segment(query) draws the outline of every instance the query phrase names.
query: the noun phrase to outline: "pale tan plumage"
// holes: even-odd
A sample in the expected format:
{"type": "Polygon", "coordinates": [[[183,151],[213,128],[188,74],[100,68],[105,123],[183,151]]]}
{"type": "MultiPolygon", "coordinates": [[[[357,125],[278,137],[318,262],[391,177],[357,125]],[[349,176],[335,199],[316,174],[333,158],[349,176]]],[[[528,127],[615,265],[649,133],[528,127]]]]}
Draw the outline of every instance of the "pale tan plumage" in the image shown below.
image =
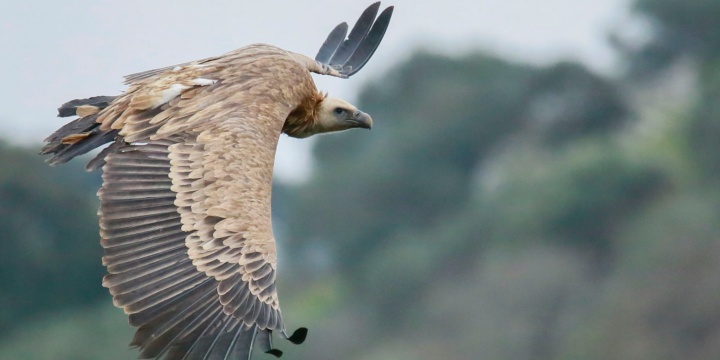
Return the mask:
{"type": "MultiPolygon", "coordinates": [[[[52,134],[42,152],[52,154],[50,164],[61,163],[105,143],[112,142],[87,167],[103,169],[103,187],[99,190],[101,242],[106,251],[102,261],[109,271],[102,284],[110,289],[115,304],[129,315],[131,324],[139,328],[131,344],[140,346],[142,358],[189,359],[249,359],[255,341],[265,351],[278,356],[282,353],[272,348],[271,331],[286,335],[275,287],[277,256],[271,221],[271,179],[276,146],[281,133],[299,137],[372,125],[371,118],[346,102],[323,96],[316,88],[309,72],[344,77],[352,75],[364,65],[380,42],[391,16],[392,8],[386,9],[375,22],[379,2],[366,9],[346,41],[347,24],[338,25],[323,45],[315,60],[265,44],[251,45],[217,57],[127,76],[128,90],[118,97],[97,97],[69,102],[59,109],[60,116],[81,116],[52,134]]],[[[305,328],[288,338],[295,343],[304,341],[305,328]]]]}

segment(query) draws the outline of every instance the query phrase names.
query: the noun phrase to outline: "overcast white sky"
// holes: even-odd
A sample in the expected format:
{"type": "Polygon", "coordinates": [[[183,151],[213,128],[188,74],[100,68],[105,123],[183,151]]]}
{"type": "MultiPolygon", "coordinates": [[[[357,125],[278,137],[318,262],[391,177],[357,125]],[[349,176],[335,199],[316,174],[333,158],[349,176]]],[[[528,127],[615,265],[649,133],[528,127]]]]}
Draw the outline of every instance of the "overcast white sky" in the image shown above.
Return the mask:
{"type": "MultiPolygon", "coordinates": [[[[313,56],[329,31],[338,23],[346,21],[352,25],[362,11],[372,0],[257,1],[233,0],[189,1],[133,1],[47,0],[43,1],[6,1],[0,7],[0,64],[3,73],[0,85],[0,136],[18,143],[37,143],[64,122],[55,116],[58,105],[71,99],[100,95],[115,95],[123,90],[122,75],[221,54],[251,43],[264,42],[313,56]]],[[[434,48],[456,54],[482,49],[522,61],[545,63],[562,58],[580,60],[599,72],[612,69],[612,53],[605,41],[606,33],[626,21],[629,0],[396,0],[383,2],[383,6],[396,5],[395,14],[383,42],[374,57],[362,71],[349,80],[324,77],[316,78],[319,88],[352,101],[363,82],[379,78],[394,64],[406,58],[417,47],[434,48]]],[[[278,154],[276,172],[283,178],[304,176],[308,167],[307,141],[290,141],[284,136],[278,154]]]]}

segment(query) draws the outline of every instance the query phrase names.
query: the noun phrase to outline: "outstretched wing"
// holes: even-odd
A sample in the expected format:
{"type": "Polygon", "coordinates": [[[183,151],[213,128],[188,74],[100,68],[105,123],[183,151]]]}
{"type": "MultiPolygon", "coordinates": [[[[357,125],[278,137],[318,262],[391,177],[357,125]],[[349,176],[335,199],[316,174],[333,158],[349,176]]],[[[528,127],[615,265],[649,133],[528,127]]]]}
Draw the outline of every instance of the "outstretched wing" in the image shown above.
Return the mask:
{"type": "Polygon", "coordinates": [[[315,57],[317,62],[331,67],[343,75],[348,77],[358,72],[372,56],[382,40],[391,19],[394,7],[388,7],[375,19],[381,3],[377,2],[367,8],[361,15],[346,40],[348,25],[344,22],[335,27],[328,36],[315,57]]]}
{"type": "MultiPolygon", "coordinates": [[[[115,304],[129,314],[131,325],[139,327],[131,344],[140,346],[142,358],[189,359],[249,359],[256,338],[263,350],[279,356],[280,351],[272,349],[271,334],[275,330],[287,337],[275,289],[276,251],[272,230],[270,204],[272,171],[276,146],[284,121],[304,91],[315,91],[307,71],[280,49],[268,46],[250,46],[206,65],[182,68],[142,80],[102,111],[97,120],[102,128],[118,131],[119,139],[104,159],[100,214],[101,242],[106,251],[103,261],[109,272],[103,283],[111,292],[115,304]],[[288,84],[293,88],[275,92],[288,84]]],[[[302,330],[289,340],[301,343],[306,330],[302,330]]]]}
{"type": "MultiPolygon", "coordinates": [[[[199,270],[188,255],[188,232],[182,230],[182,220],[175,202],[179,194],[172,190],[173,182],[167,175],[171,171],[170,146],[177,145],[180,138],[154,141],[143,145],[124,145],[107,157],[103,175],[103,186],[99,193],[101,202],[100,217],[102,244],[105,249],[103,261],[109,272],[102,284],[110,289],[116,306],[123,308],[129,316],[130,324],[139,328],[130,344],[141,347],[141,358],[192,359],[218,358],[239,359],[249,358],[255,337],[259,332],[268,340],[268,332],[282,325],[279,309],[272,307],[273,320],[260,319],[261,324],[273,326],[265,329],[254,320],[248,324],[223,311],[223,303],[218,299],[226,296],[218,291],[221,281],[199,270]]],[[[238,285],[253,309],[270,307],[250,292],[246,282],[238,285]]],[[[264,350],[269,350],[272,346],[266,341],[264,350]]]]}

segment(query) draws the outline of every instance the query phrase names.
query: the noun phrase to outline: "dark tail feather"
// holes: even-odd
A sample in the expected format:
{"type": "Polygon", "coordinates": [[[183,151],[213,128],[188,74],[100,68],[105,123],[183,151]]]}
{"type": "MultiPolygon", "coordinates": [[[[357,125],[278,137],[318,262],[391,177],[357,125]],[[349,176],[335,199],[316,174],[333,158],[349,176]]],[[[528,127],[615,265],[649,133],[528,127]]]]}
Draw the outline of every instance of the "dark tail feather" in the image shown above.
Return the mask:
{"type": "MultiPolygon", "coordinates": [[[[58,110],[58,117],[65,117],[79,115],[85,115],[63,126],[45,139],[46,145],[41,149],[40,154],[49,154],[53,155],[45,161],[52,165],[68,162],[73,158],[114,140],[117,136],[118,130],[101,131],[97,122],[98,112],[108,106],[115,98],[111,96],[98,96],[85,99],[73,100],[62,105],[58,110]]],[[[88,165],[88,170],[101,166],[103,162],[94,160],[88,165]]]]}

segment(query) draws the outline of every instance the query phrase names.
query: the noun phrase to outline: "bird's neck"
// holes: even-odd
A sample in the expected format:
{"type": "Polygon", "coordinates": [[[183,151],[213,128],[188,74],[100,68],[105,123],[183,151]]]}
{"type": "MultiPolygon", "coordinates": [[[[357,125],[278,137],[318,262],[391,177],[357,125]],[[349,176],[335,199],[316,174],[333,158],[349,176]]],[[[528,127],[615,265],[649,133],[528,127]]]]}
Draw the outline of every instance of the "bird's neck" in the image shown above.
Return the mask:
{"type": "Polygon", "coordinates": [[[320,104],[325,97],[325,95],[319,92],[316,92],[302,101],[288,116],[283,126],[282,132],[292,137],[299,138],[305,138],[315,134],[316,133],[315,128],[317,115],[320,104]]]}

